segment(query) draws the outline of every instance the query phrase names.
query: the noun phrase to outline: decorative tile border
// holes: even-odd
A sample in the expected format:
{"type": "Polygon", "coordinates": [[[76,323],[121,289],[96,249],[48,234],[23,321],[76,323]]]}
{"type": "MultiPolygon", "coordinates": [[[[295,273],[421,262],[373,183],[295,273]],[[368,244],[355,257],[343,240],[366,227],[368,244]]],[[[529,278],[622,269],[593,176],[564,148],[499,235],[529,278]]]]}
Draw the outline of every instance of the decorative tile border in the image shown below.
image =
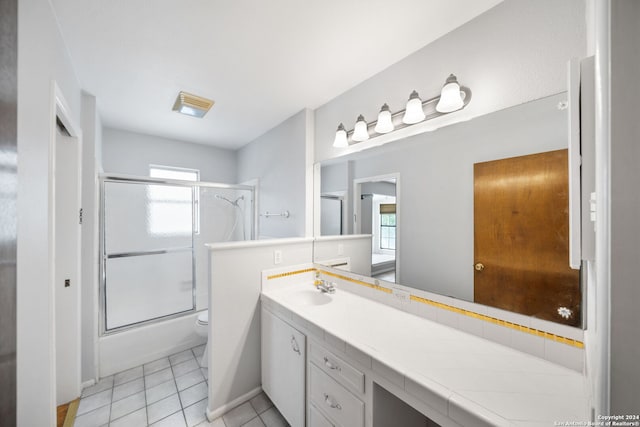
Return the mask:
{"type": "MultiPolygon", "coordinates": [[[[453,312],[481,320],[526,333],[582,349],[584,349],[584,343],[580,341],[525,326],[499,319],[489,316],[456,307],[411,294],[410,299],[417,302],[453,312]]],[[[391,294],[392,289],[355,279],[335,273],[324,270],[320,270],[316,269],[317,272],[376,290],[391,294]]]]}
{"type": "Polygon", "coordinates": [[[315,272],[318,270],[315,268],[310,268],[306,269],[288,272],[267,276],[267,280],[271,280],[295,275],[300,274],[302,274],[310,272],[315,272]]]}
{"type": "Polygon", "coordinates": [[[317,270],[321,273],[324,274],[357,284],[390,294],[392,293],[392,289],[373,284],[355,279],[345,276],[331,272],[323,270],[317,270]]]}
{"type": "Polygon", "coordinates": [[[580,341],[550,333],[514,323],[492,317],[456,307],[413,295],[410,295],[410,299],[414,301],[433,306],[485,321],[505,327],[541,337],[583,349],[584,347],[584,343],[580,341]]]}

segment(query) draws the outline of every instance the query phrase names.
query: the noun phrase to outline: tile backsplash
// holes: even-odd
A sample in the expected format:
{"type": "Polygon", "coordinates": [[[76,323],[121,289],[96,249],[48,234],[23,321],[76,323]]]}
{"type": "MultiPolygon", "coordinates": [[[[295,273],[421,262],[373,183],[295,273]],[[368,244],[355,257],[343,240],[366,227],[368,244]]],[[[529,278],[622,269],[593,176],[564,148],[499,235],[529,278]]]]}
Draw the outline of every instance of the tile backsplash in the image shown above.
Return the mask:
{"type": "Polygon", "coordinates": [[[315,265],[320,277],[336,283],[339,288],[413,314],[518,350],[579,372],[584,372],[584,357],[583,330],[477,304],[381,281],[322,266],[315,265]],[[408,301],[393,294],[396,289],[411,295],[408,301]]]}
{"type": "Polygon", "coordinates": [[[298,266],[267,270],[263,272],[263,287],[288,285],[303,282],[313,282],[316,277],[335,282],[338,288],[424,318],[486,339],[549,361],[579,372],[584,372],[584,356],[583,331],[579,329],[461,300],[353,274],[342,270],[329,268],[323,265],[305,264],[298,266]],[[404,298],[395,295],[394,290],[399,290],[404,298]]]}

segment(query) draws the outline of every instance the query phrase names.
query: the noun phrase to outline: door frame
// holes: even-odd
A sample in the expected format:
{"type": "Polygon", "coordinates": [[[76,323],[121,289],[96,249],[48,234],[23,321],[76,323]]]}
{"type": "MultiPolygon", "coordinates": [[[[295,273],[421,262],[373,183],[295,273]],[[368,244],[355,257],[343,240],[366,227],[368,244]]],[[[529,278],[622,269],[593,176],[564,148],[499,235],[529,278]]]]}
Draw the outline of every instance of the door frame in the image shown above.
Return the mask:
{"type": "MultiPolygon", "coordinates": [[[[72,117],[68,103],[56,81],[52,79],[51,86],[50,132],[48,172],[48,247],[49,299],[50,303],[49,326],[50,330],[49,357],[50,368],[52,373],[51,392],[54,405],[57,405],[57,377],[56,354],[56,306],[55,277],[56,271],[55,267],[56,237],[56,181],[55,166],[57,158],[57,119],[59,119],[66,128],[71,136],[77,141],[78,147],[76,151],[77,177],[77,206],[81,208],[82,186],[82,131],[72,117]]],[[[75,327],[78,339],[77,370],[77,396],[80,397],[81,387],[81,319],[82,313],[81,308],[81,285],[80,281],[82,261],[80,256],[77,265],[76,275],[78,282],[76,286],[77,291],[78,321],[75,327]]],[[[81,247],[82,231],[80,227],[76,243],[78,250],[78,254],[82,254],[81,247]]]]}
{"type": "Polygon", "coordinates": [[[362,193],[361,188],[361,184],[369,182],[377,182],[391,179],[395,179],[396,189],[396,238],[395,261],[395,283],[401,283],[401,272],[399,260],[401,255],[401,232],[402,227],[399,218],[401,218],[401,181],[399,172],[385,174],[360,178],[353,179],[353,215],[351,219],[354,234],[361,234],[360,221],[357,219],[361,217],[361,204],[360,202],[362,193]]]}

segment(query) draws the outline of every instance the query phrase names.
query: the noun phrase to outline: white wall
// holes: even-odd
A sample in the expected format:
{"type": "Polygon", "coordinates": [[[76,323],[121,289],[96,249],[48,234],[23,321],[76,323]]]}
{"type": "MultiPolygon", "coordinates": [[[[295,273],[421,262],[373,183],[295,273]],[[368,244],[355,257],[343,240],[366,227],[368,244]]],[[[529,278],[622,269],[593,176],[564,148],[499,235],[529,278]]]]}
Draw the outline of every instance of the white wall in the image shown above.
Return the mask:
{"type": "Polygon", "coordinates": [[[48,212],[51,207],[49,196],[50,151],[49,147],[52,127],[52,100],[51,80],[57,82],[69,106],[72,120],[76,123],[80,123],[81,102],[79,85],[58,27],[50,2],[45,0],[19,0],[18,49],[18,231],[17,358],[17,424],[21,426],[54,426],[56,421],[55,398],[53,315],[53,291],[51,285],[50,242],[48,237],[52,226],[48,212]]]}
{"type": "Polygon", "coordinates": [[[611,236],[611,347],[610,351],[611,369],[611,414],[637,414],[640,407],[638,392],[640,388],[640,371],[637,366],[640,359],[640,343],[638,332],[640,324],[640,311],[637,306],[640,301],[640,287],[638,283],[638,263],[640,259],[640,227],[638,223],[640,216],[640,193],[637,186],[640,181],[640,123],[638,119],[640,108],[640,85],[627,83],[640,75],[640,2],[633,0],[616,0],[611,2],[611,87],[611,146],[611,236]]]}
{"type": "Polygon", "coordinates": [[[209,393],[208,410],[210,416],[214,411],[220,415],[221,408],[238,398],[249,394],[261,385],[260,346],[260,305],[259,300],[261,289],[262,271],[270,268],[312,263],[312,239],[298,238],[300,239],[280,239],[219,244],[210,250],[210,278],[209,325],[210,329],[209,366],[209,393]],[[282,263],[274,265],[274,250],[282,251],[282,263]]]}
{"type": "Polygon", "coordinates": [[[83,91],[81,101],[82,107],[81,126],[83,130],[82,171],[82,207],[83,211],[81,264],[81,305],[82,309],[81,320],[81,329],[82,381],[85,382],[97,378],[97,353],[95,349],[97,342],[97,333],[98,275],[98,206],[97,175],[99,171],[99,154],[102,135],[102,127],[97,108],[96,97],[83,91]]]}
{"type": "Polygon", "coordinates": [[[585,29],[585,0],[541,1],[507,0],[392,66],[334,99],[315,111],[315,162],[339,155],[340,150],[332,147],[337,125],[342,122],[351,130],[358,114],[363,114],[368,121],[375,120],[381,105],[386,101],[394,112],[404,108],[409,94],[415,89],[425,99],[438,95],[446,77],[451,73],[456,74],[461,84],[472,89],[473,95],[467,108],[451,116],[451,120],[464,120],[565,90],[566,86],[566,62],[572,57],[585,57],[586,44],[585,29]]]}
{"type": "Polygon", "coordinates": [[[260,237],[278,238],[283,237],[300,237],[305,235],[305,177],[306,171],[305,152],[307,110],[303,110],[240,149],[238,153],[238,182],[242,183],[254,179],[259,179],[259,199],[258,204],[259,212],[280,213],[288,209],[290,218],[278,217],[259,217],[259,231],[260,237]]]}
{"type": "MultiPolygon", "coordinates": [[[[340,259],[349,258],[349,271],[366,276],[371,276],[371,250],[372,244],[370,235],[344,235],[342,236],[332,236],[316,237],[314,244],[314,262],[322,264],[334,264],[328,262],[340,259]]],[[[338,269],[346,269],[338,265],[338,269]]]]}
{"type": "Polygon", "coordinates": [[[103,144],[102,155],[104,171],[108,173],[128,174],[148,177],[150,164],[188,168],[200,170],[200,179],[204,181],[228,183],[236,183],[236,152],[231,150],[180,141],[105,127],[103,134],[103,144]]]}

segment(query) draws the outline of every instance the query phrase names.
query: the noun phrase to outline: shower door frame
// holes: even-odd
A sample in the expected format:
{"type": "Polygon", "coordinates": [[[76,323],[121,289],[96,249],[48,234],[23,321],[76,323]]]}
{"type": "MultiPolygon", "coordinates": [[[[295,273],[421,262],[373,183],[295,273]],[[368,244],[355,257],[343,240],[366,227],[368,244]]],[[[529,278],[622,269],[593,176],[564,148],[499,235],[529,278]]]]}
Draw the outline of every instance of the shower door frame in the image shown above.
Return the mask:
{"type": "MultiPolygon", "coordinates": [[[[132,329],[140,326],[152,324],[176,318],[196,312],[196,274],[194,234],[195,222],[195,212],[193,200],[192,205],[191,251],[192,255],[192,309],[112,328],[107,331],[106,290],[106,261],[110,256],[106,254],[105,231],[105,183],[110,182],[115,183],[168,185],[182,187],[190,187],[194,189],[202,187],[230,190],[251,191],[252,207],[252,221],[251,240],[255,239],[258,224],[256,187],[249,185],[220,183],[201,181],[189,181],[118,174],[103,173],[99,175],[100,200],[99,222],[99,247],[100,253],[99,284],[99,337],[106,336],[132,329]]],[[[153,250],[117,253],[115,257],[126,257],[143,255],[159,254],[177,252],[176,248],[165,248],[153,250]]]]}

